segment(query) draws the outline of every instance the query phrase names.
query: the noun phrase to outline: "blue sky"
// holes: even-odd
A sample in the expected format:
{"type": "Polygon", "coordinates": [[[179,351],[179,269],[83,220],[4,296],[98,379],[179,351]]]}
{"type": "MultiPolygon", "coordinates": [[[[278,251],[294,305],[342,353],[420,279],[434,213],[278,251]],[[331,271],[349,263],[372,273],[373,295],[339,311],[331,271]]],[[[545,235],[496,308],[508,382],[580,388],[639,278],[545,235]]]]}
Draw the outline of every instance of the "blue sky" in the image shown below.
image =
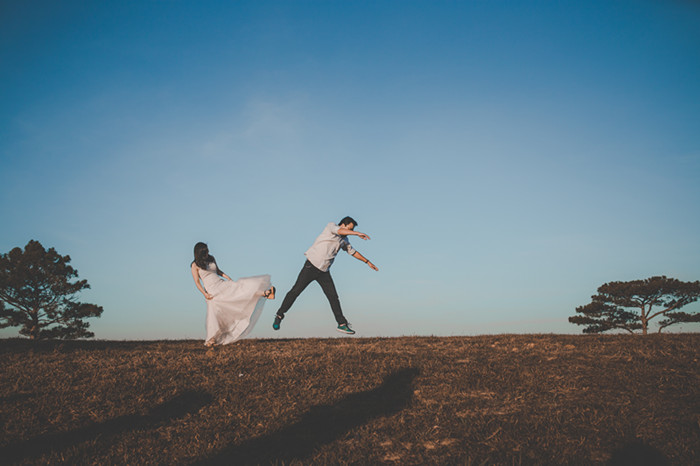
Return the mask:
{"type": "MultiPolygon", "coordinates": [[[[98,339],[204,338],[205,303],[188,273],[194,242],[206,241],[224,271],[234,277],[270,273],[281,297],[267,306],[251,337],[334,336],[334,319],[320,288],[312,284],[292,308],[281,332],[271,331],[272,316],[305,260],[303,254],[327,222],[351,215],[373,239],[352,244],[381,268],[377,273],[344,254],[331,268],[346,315],[361,336],[468,335],[491,333],[581,333],[566,320],[605,282],[665,275],[687,281],[700,280],[700,7],[691,1],[627,1],[575,2],[507,1],[436,2],[244,1],[3,2],[0,7],[0,251],[6,252],[33,239],[66,255],[91,286],[80,298],[106,308],[102,318],[89,320],[98,339]]],[[[17,335],[8,328],[0,336],[17,335]]]]}

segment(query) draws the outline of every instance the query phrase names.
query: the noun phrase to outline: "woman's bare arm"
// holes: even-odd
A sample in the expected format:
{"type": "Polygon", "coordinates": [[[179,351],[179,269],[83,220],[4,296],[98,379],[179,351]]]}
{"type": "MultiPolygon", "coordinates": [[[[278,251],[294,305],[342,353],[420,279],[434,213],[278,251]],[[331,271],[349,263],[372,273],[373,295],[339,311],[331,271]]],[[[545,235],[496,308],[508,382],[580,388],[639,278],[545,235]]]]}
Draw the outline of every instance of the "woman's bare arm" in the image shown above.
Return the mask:
{"type": "Polygon", "coordinates": [[[204,295],[205,299],[209,300],[213,298],[212,297],[204,288],[201,283],[198,271],[199,269],[195,263],[193,263],[191,267],[192,275],[195,282],[196,286],[203,295],[204,295]]]}

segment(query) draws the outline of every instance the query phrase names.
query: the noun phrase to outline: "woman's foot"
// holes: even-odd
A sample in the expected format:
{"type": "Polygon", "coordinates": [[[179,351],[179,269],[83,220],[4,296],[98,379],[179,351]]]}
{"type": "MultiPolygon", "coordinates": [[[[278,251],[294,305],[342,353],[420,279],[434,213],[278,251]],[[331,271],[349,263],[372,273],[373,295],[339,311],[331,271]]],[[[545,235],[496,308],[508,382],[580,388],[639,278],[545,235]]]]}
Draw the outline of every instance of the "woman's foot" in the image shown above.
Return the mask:
{"type": "Polygon", "coordinates": [[[264,297],[271,300],[275,298],[275,292],[276,290],[274,286],[271,287],[271,288],[267,290],[263,293],[263,297],[264,297]]]}
{"type": "Polygon", "coordinates": [[[209,340],[204,343],[204,346],[209,347],[213,347],[215,344],[214,340],[209,340]]]}

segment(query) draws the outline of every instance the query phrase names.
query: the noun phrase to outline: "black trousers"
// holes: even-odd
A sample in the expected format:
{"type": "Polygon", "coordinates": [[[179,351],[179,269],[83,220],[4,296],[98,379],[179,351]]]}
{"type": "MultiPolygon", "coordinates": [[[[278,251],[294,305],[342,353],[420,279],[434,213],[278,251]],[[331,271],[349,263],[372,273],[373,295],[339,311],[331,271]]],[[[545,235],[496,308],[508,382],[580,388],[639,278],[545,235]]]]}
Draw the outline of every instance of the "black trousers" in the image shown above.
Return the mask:
{"type": "Polygon", "coordinates": [[[317,281],[321,287],[329,302],[336,321],[340,325],[348,323],[342,312],[338,296],[330,271],[323,272],[317,268],[307,260],[304,265],[298,276],[295,284],[286,295],[277,313],[278,315],[283,316],[289,309],[304,289],[313,281],[317,281]]]}

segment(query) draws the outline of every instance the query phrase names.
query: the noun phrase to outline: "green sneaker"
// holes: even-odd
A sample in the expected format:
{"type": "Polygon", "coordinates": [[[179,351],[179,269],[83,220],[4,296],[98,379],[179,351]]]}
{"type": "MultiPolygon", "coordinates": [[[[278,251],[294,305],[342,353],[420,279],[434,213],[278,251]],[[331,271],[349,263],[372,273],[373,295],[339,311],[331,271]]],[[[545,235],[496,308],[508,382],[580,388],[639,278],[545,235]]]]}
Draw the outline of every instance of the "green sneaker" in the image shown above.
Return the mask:
{"type": "Polygon", "coordinates": [[[280,328],[281,321],[283,318],[283,316],[277,315],[276,314],[273,324],[273,329],[275,330],[279,330],[280,328]]]}
{"type": "Polygon", "coordinates": [[[356,333],[354,330],[352,330],[349,323],[345,323],[347,324],[342,324],[337,326],[337,331],[342,333],[352,335],[356,333]]]}

